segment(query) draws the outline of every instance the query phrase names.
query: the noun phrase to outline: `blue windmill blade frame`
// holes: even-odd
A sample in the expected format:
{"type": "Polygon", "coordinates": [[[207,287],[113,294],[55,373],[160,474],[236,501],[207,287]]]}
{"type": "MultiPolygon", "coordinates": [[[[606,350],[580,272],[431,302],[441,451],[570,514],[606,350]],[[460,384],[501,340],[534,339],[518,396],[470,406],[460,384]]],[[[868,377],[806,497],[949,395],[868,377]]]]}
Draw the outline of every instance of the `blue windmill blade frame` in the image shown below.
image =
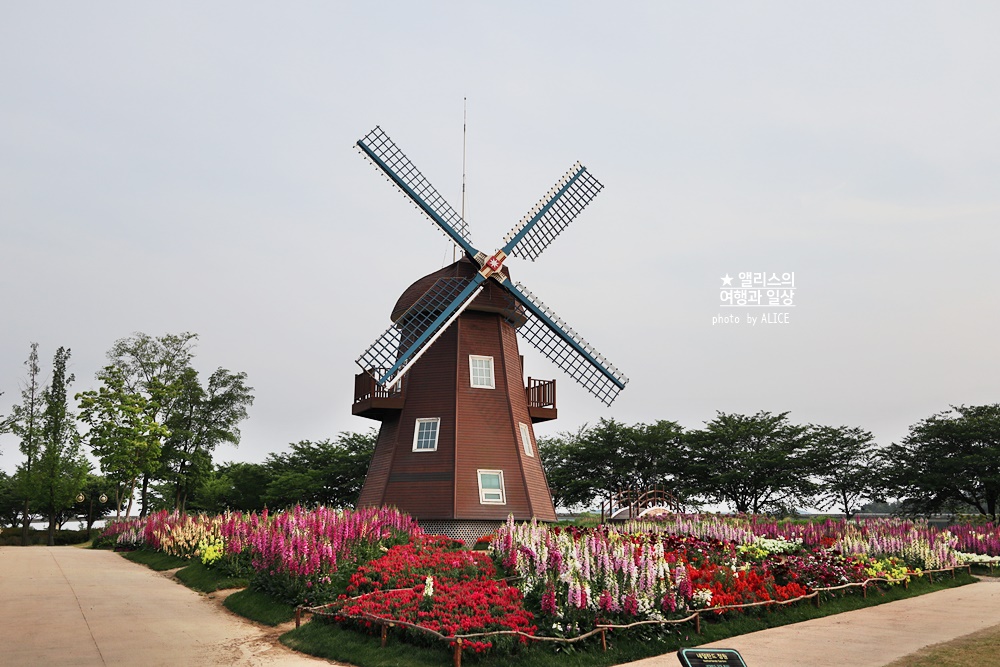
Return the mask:
{"type": "Polygon", "coordinates": [[[576,381],[605,404],[610,405],[630,380],[609,362],[521,283],[512,286],[508,280],[504,285],[524,307],[527,320],[518,331],[522,337],[576,381]]]}
{"type": "Polygon", "coordinates": [[[502,250],[508,255],[527,258],[534,261],[551,243],[599,193],[604,186],[584,167],[578,161],[522,219],[504,238],[506,243],[502,250]]]}
{"type": "Polygon", "coordinates": [[[376,127],[356,143],[360,151],[370,160],[448,236],[456,244],[471,257],[477,256],[478,252],[472,243],[468,226],[464,220],[413,164],[380,127],[376,127]]]}
{"type": "Polygon", "coordinates": [[[406,372],[463,311],[470,305],[484,285],[485,279],[480,273],[471,278],[440,278],[380,336],[361,355],[356,362],[363,370],[373,377],[378,384],[387,389],[395,385],[406,372]]]}

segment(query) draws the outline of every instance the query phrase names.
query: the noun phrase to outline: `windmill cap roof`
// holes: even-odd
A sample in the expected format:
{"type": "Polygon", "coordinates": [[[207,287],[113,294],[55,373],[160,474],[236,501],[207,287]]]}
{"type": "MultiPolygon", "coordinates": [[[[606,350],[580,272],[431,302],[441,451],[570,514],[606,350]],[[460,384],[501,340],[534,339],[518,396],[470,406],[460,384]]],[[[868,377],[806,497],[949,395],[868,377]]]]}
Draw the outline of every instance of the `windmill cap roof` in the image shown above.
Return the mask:
{"type": "MultiPolygon", "coordinates": [[[[473,278],[479,270],[478,266],[465,256],[457,261],[419,279],[410,285],[400,296],[391,312],[391,319],[394,323],[412,306],[441,278],[473,278]]],[[[520,325],[525,319],[521,308],[507,291],[493,280],[488,280],[484,288],[467,309],[488,312],[497,312],[520,325]]],[[[509,278],[509,273],[505,265],[500,271],[509,278]]]]}

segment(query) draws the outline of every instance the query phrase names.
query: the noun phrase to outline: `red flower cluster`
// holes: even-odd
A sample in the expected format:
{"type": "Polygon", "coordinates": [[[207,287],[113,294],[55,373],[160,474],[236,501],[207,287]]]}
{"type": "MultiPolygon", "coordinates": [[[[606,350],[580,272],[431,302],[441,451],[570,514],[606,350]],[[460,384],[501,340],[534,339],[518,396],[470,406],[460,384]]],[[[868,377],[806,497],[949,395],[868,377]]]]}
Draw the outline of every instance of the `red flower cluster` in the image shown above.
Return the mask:
{"type": "Polygon", "coordinates": [[[354,595],[373,591],[397,588],[407,588],[422,584],[428,575],[454,581],[467,581],[479,578],[492,578],[495,574],[495,568],[489,557],[484,553],[450,549],[452,543],[444,536],[421,536],[408,543],[391,547],[385,555],[359,567],[349,580],[347,592],[354,595]]]}
{"type": "MultiPolygon", "coordinates": [[[[371,624],[358,618],[371,617],[413,624],[439,633],[447,637],[498,631],[516,631],[534,635],[533,615],[524,608],[521,592],[505,582],[493,580],[495,569],[489,557],[483,553],[451,549],[452,541],[436,536],[420,536],[409,543],[392,547],[382,556],[360,567],[351,578],[347,590],[359,597],[345,602],[338,612],[340,620],[365,627],[371,624]],[[425,594],[425,582],[428,576],[434,577],[430,595],[425,594]]],[[[479,652],[493,647],[493,640],[471,640],[463,643],[466,648],[479,652]]],[[[521,643],[527,643],[526,637],[518,637],[521,643]]]]}
{"type": "Polygon", "coordinates": [[[688,567],[687,571],[692,582],[697,588],[706,587],[712,591],[712,607],[721,607],[746,604],[771,600],[782,601],[806,595],[810,592],[798,583],[792,582],[782,585],[776,582],[772,573],[766,569],[756,568],[734,571],[731,567],[706,564],[698,568],[688,567]]]}
{"type": "MultiPolygon", "coordinates": [[[[393,621],[402,621],[423,627],[447,636],[509,630],[532,634],[536,631],[532,614],[524,609],[520,592],[503,582],[484,578],[461,581],[451,581],[435,578],[431,605],[425,604],[424,585],[404,590],[379,591],[350,602],[340,609],[340,614],[347,616],[360,616],[369,615],[393,621]]],[[[493,647],[492,641],[465,641],[467,648],[480,651],[493,647]]],[[[527,642],[526,637],[519,637],[522,644],[527,642]]]]}

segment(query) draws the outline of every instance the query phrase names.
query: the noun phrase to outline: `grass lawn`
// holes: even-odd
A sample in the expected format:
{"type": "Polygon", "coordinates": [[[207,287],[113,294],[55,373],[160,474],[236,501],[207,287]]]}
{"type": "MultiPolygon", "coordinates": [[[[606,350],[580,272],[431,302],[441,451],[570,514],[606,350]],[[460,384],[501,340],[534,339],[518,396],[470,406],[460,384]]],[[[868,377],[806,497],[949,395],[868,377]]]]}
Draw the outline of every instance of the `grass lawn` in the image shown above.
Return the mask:
{"type": "Polygon", "coordinates": [[[224,605],[233,612],[244,617],[269,626],[275,626],[294,619],[295,607],[291,605],[277,601],[267,594],[247,588],[232,594],[225,600],[224,605]]]}
{"type": "Polygon", "coordinates": [[[209,568],[204,565],[198,560],[189,561],[190,564],[176,573],[177,578],[190,588],[203,592],[208,593],[220,590],[246,587],[249,583],[248,579],[232,577],[218,570],[209,568]]]}
{"type": "Polygon", "coordinates": [[[954,640],[927,647],[917,652],[894,661],[885,667],[978,667],[995,664],[1000,653],[1000,625],[987,628],[954,640]]]}
{"type": "MultiPolygon", "coordinates": [[[[974,582],[973,578],[961,571],[955,579],[938,577],[932,585],[924,578],[912,580],[908,589],[898,585],[881,593],[870,591],[867,600],[858,593],[824,597],[819,609],[809,602],[723,618],[703,617],[700,635],[696,634],[692,623],[655,630],[650,626],[630,631],[617,631],[608,634],[608,652],[601,651],[599,638],[574,646],[567,647],[545,643],[534,644],[515,655],[463,653],[463,662],[493,666],[508,665],[512,662],[530,667],[563,667],[567,662],[588,667],[609,666],[674,651],[682,647],[697,645],[769,628],[885,603],[974,582]]],[[[280,640],[291,648],[306,653],[363,667],[439,665],[450,656],[450,650],[442,643],[426,646],[406,645],[391,635],[385,649],[380,647],[380,638],[313,621],[283,635],[280,640]]]]}
{"type": "Polygon", "coordinates": [[[169,555],[161,552],[141,549],[133,551],[120,552],[123,557],[134,562],[142,564],[156,571],[163,571],[186,566],[190,564],[190,560],[169,555]]]}

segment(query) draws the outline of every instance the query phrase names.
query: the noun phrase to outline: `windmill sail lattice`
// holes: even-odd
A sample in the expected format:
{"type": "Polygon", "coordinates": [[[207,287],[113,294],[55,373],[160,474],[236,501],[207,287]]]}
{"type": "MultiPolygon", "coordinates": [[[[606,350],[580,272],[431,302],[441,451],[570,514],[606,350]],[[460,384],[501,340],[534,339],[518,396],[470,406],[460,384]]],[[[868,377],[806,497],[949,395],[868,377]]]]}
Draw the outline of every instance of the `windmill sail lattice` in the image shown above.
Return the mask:
{"type": "Polygon", "coordinates": [[[395,383],[472,302],[490,277],[496,280],[523,309],[527,320],[521,329],[523,336],[571,377],[609,406],[629,380],[522,285],[514,286],[501,270],[506,256],[518,256],[534,260],[598,194],[603,186],[579,163],[575,164],[505,238],[505,246],[491,256],[473,247],[467,224],[383,131],[377,127],[356,143],[360,150],[419,208],[480,267],[479,272],[463,283],[439,281],[359,357],[358,364],[381,385],[388,387],[395,383]]]}
{"type": "Polygon", "coordinates": [[[378,167],[426,214],[439,226],[446,235],[467,251],[473,245],[467,224],[406,156],[377,125],[373,130],[357,143],[362,152],[378,167]]]}
{"type": "Polygon", "coordinates": [[[504,239],[507,244],[516,239],[515,243],[507,253],[512,256],[524,257],[534,261],[541,253],[597,195],[603,187],[582,165],[576,163],[572,169],[549,191],[548,195],[537,204],[504,239]],[[528,226],[528,231],[518,240],[519,234],[528,226]]]}

